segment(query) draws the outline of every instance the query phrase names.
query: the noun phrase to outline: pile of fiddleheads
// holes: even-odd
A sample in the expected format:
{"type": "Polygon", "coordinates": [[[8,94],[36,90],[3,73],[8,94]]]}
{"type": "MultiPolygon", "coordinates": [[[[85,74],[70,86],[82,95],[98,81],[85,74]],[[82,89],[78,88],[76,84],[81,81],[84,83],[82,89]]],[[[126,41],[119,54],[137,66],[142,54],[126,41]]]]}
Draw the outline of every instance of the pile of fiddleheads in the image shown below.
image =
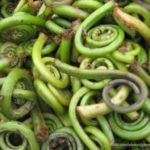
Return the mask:
{"type": "Polygon", "coordinates": [[[128,149],[135,150],[148,150],[150,146],[150,74],[150,0],[12,0],[1,0],[0,3],[0,150],[104,150],[124,150],[128,149]]]}

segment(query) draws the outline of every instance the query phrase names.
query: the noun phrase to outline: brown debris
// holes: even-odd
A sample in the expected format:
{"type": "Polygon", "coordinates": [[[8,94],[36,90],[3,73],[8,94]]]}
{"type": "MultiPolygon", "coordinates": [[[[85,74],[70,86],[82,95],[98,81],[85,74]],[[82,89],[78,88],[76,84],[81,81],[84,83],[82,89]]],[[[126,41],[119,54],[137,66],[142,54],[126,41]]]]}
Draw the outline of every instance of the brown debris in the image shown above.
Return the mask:
{"type": "Polygon", "coordinates": [[[49,128],[46,126],[41,126],[37,134],[36,135],[37,139],[39,142],[43,142],[48,138],[49,134],[49,128]]]}
{"type": "Polygon", "coordinates": [[[3,77],[3,72],[0,71],[0,78],[3,77]]]}
{"type": "Polygon", "coordinates": [[[141,65],[143,68],[147,70],[150,64],[149,62],[146,62],[141,65]]]}
{"type": "Polygon", "coordinates": [[[26,52],[25,52],[21,50],[19,56],[22,61],[25,62],[26,60],[27,55],[26,52]]]}
{"type": "Polygon", "coordinates": [[[61,34],[59,34],[55,36],[54,37],[53,39],[54,41],[57,45],[61,43],[62,38],[61,34]]]}
{"type": "Polygon", "coordinates": [[[32,74],[31,71],[27,70],[26,69],[27,73],[31,79],[34,79],[32,74]]]}
{"type": "Polygon", "coordinates": [[[1,103],[4,98],[4,96],[2,95],[0,95],[0,101],[1,103]]]}
{"type": "Polygon", "coordinates": [[[76,20],[72,22],[72,27],[76,26],[80,21],[81,23],[81,19],[77,18],[79,19],[76,19],[76,20]]]}
{"type": "Polygon", "coordinates": [[[66,32],[62,33],[62,36],[65,37],[63,38],[67,40],[68,39],[72,38],[75,33],[75,31],[71,29],[66,29],[66,32]]]}
{"type": "Polygon", "coordinates": [[[60,44],[60,43],[62,40],[63,37],[65,40],[69,39],[73,37],[75,33],[75,31],[71,29],[66,29],[66,31],[55,36],[54,37],[53,39],[56,44],[60,44]]]}

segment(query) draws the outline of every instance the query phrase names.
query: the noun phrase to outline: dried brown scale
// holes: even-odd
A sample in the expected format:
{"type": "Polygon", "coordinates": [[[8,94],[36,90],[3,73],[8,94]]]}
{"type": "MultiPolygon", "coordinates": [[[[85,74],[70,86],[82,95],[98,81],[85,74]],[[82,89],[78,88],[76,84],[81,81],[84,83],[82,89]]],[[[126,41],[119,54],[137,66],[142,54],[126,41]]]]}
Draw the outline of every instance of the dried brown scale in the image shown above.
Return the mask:
{"type": "Polygon", "coordinates": [[[130,66],[130,64],[126,64],[125,67],[129,68],[130,66]]]}
{"type": "Polygon", "coordinates": [[[132,49],[132,47],[128,42],[124,42],[119,49],[119,51],[123,54],[124,54],[132,49]]]}
{"type": "Polygon", "coordinates": [[[50,143],[50,148],[54,148],[57,147],[57,143],[54,141],[50,143]]]}
{"type": "Polygon", "coordinates": [[[53,37],[54,42],[57,44],[57,45],[61,43],[62,38],[61,34],[59,34],[53,37]]]}
{"type": "Polygon", "coordinates": [[[140,114],[139,114],[134,118],[132,119],[133,121],[137,120],[140,116],[140,114]]]}
{"type": "Polygon", "coordinates": [[[143,68],[147,70],[150,64],[149,62],[146,62],[141,65],[143,68]]]}
{"type": "Polygon", "coordinates": [[[66,29],[66,32],[62,33],[62,38],[63,36],[65,40],[69,39],[73,37],[75,33],[75,31],[71,29],[66,29]]]}
{"type": "Polygon", "coordinates": [[[119,49],[122,54],[125,55],[127,51],[127,49],[125,48],[121,48],[119,49]]]}
{"type": "Polygon", "coordinates": [[[111,149],[113,150],[116,150],[115,145],[111,145],[111,149]]]}
{"type": "Polygon", "coordinates": [[[36,133],[37,140],[40,142],[43,142],[48,138],[49,134],[49,128],[46,126],[41,126],[39,130],[38,129],[38,133],[36,133]]]}
{"type": "Polygon", "coordinates": [[[85,39],[87,35],[87,32],[85,28],[82,29],[83,37],[85,39]]]}
{"type": "Polygon", "coordinates": [[[137,63],[133,63],[131,64],[130,65],[130,69],[134,71],[138,70],[137,69],[137,63]]]}
{"type": "Polygon", "coordinates": [[[0,78],[4,76],[3,75],[4,73],[0,71],[0,78]]]}
{"type": "Polygon", "coordinates": [[[2,95],[0,95],[0,104],[4,98],[4,96],[2,95]]]}
{"type": "Polygon", "coordinates": [[[0,123],[4,122],[4,121],[1,117],[0,119],[0,123]]]}
{"type": "Polygon", "coordinates": [[[25,62],[27,57],[27,53],[21,50],[19,54],[20,59],[24,62],[25,62]]]}
{"type": "Polygon", "coordinates": [[[26,70],[31,79],[33,80],[34,78],[31,72],[32,71],[26,70]]]}
{"type": "Polygon", "coordinates": [[[58,142],[58,144],[62,144],[66,141],[63,139],[59,139],[58,142]]]}
{"type": "Polygon", "coordinates": [[[81,22],[81,19],[76,19],[76,20],[72,22],[72,27],[76,26],[77,24],[81,22]]]}
{"type": "Polygon", "coordinates": [[[67,40],[73,37],[75,33],[75,31],[71,29],[66,29],[66,31],[55,36],[53,38],[54,41],[57,45],[61,43],[63,37],[66,41],[67,40]]]}
{"type": "Polygon", "coordinates": [[[133,65],[136,61],[134,56],[132,59],[132,63],[133,65]]]}
{"type": "Polygon", "coordinates": [[[148,39],[147,42],[150,46],[150,39],[148,39]]]}
{"type": "Polygon", "coordinates": [[[42,2],[42,0],[38,0],[33,2],[29,0],[27,1],[29,1],[28,4],[29,7],[34,8],[37,10],[39,10],[41,6],[42,2]]]}

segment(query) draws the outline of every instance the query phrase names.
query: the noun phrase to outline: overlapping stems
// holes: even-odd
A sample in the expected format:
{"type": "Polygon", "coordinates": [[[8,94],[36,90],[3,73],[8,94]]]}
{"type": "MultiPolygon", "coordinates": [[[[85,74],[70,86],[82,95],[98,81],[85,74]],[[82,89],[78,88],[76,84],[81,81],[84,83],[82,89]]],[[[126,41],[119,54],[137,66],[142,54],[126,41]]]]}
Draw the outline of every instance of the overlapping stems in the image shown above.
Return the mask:
{"type": "MultiPolygon", "coordinates": [[[[89,79],[97,79],[120,78],[128,79],[129,81],[127,83],[131,83],[129,82],[132,81],[131,84],[133,84],[138,91],[137,87],[139,88],[140,92],[139,107],[141,107],[144,103],[146,99],[147,95],[147,88],[144,82],[138,77],[130,73],[127,73],[119,71],[114,71],[108,70],[104,71],[98,70],[93,69],[93,70],[84,69],[80,69],[76,67],[63,63],[60,61],[56,59],[53,59],[53,65],[60,69],[62,71],[70,75],[75,76],[80,78],[89,79]]],[[[126,83],[122,83],[125,84],[127,84],[126,83]]],[[[138,104],[137,102],[136,104],[138,104]]],[[[119,85],[119,82],[118,83],[119,85]]]]}
{"type": "Polygon", "coordinates": [[[107,138],[105,136],[100,130],[94,127],[89,127],[85,128],[85,132],[84,130],[80,124],[77,118],[76,111],[76,107],[81,97],[89,91],[89,89],[82,87],[84,88],[82,88],[76,92],[76,93],[73,97],[70,104],[69,111],[69,115],[73,126],[76,132],[81,139],[84,143],[89,149],[99,149],[94,141],[90,139],[88,135],[86,134],[89,133],[95,137],[99,139],[100,143],[104,143],[99,145],[101,146],[105,149],[110,149],[110,145],[107,138]]]}
{"type": "MultiPolygon", "coordinates": [[[[90,58],[85,58],[81,63],[80,68],[83,69],[91,69],[106,70],[113,70],[114,68],[114,67],[110,60],[106,58],[100,57],[95,59],[93,58],[88,57],[90,58]]],[[[101,89],[105,87],[110,81],[110,79],[108,79],[100,81],[96,81],[94,82],[89,80],[83,79],[81,81],[84,86],[91,89],[101,89]]]]}
{"type": "MultiPolygon", "coordinates": [[[[67,87],[69,80],[69,79],[68,75],[64,74],[65,73],[60,73],[62,74],[58,76],[58,78],[54,76],[55,75],[51,72],[52,71],[57,69],[52,69],[51,68],[50,72],[43,62],[41,56],[41,50],[43,46],[47,39],[47,38],[48,37],[43,34],[41,34],[35,44],[33,48],[32,56],[33,62],[38,71],[42,76],[42,78],[46,81],[47,81],[53,85],[59,88],[63,88],[67,87]]],[[[53,67],[54,66],[50,67],[53,68],[53,67]]]]}
{"type": "Polygon", "coordinates": [[[149,0],[144,0],[141,5],[134,3],[130,3],[129,0],[121,1],[116,1],[79,0],[75,1],[71,0],[40,0],[32,1],[21,0],[16,5],[16,9],[12,8],[12,3],[7,3],[3,0],[0,4],[2,6],[1,13],[4,18],[0,21],[0,40],[5,43],[0,43],[0,85],[1,89],[0,94],[0,149],[38,150],[41,148],[43,150],[58,149],[81,150],[85,149],[96,150],[100,149],[111,150],[112,145],[118,142],[117,139],[122,140],[135,141],[144,140],[149,143],[150,141],[150,126],[149,128],[150,101],[148,96],[150,83],[148,71],[149,70],[149,57],[146,50],[150,40],[150,20],[150,15],[148,9],[149,0]],[[32,73],[24,69],[18,69],[18,67],[27,67],[32,73]],[[9,8],[9,4],[11,7],[7,14],[6,10],[9,8]],[[112,22],[107,25],[105,22],[112,22]],[[119,7],[124,7],[124,10],[119,7]],[[33,84],[36,91],[33,88],[33,84]],[[22,121],[23,123],[17,122],[22,121]]]}
{"type": "Polygon", "coordinates": [[[2,106],[2,111],[8,118],[13,119],[17,119],[21,118],[31,111],[36,102],[36,95],[33,89],[32,83],[30,78],[28,74],[25,70],[21,69],[13,69],[8,75],[6,78],[2,78],[1,84],[2,82],[1,92],[1,96],[3,97],[0,105],[2,106]]]}

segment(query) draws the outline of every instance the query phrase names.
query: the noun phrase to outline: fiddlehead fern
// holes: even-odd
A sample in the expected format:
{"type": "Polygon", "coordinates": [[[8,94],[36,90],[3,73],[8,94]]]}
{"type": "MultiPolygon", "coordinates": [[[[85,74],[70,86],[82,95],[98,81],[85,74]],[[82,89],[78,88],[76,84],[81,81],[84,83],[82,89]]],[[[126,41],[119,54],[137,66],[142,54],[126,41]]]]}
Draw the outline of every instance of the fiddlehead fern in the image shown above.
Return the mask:
{"type": "MultiPolygon", "coordinates": [[[[144,140],[144,144],[150,143],[149,119],[150,109],[149,91],[150,81],[148,72],[150,69],[148,52],[150,15],[149,11],[135,2],[128,5],[129,0],[74,0],[12,0],[0,0],[0,9],[4,6],[6,1],[13,3],[18,2],[12,16],[0,18],[0,53],[2,50],[2,57],[0,54],[0,140],[0,149],[9,150],[15,149],[24,150],[48,150],[53,149],[60,150],[96,150],[127,149],[122,146],[117,147],[116,144],[128,144],[132,143],[139,144],[143,142],[138,140],[144,140]],[[6,52],[2,49],[9,47],[6,52]],[[21,66],[26,69],[17,69],[21,66]],[[1,131],[7,127],[7,131],[1,131]],[[32,73],[26,70],[29,68],[32,73]],[[42,58],[43,54],[47,57],[42,58]],[[33,79],[34,90],[32,86],[33,79]],[[15,120],[23,122],[15,122],[15,120]],[[10,122],[9,119],[14,121],[10,122]],[[80,142],[83,141],[84,145],[80,142]],[[125,7],[120,9],[119,7],[125,7]]],[[[148,0],[142,1],[148,5],[148,0]]],[[[130,147],[129,149],[135,149],[130,147]]]]}
{"type": "Polygon", "coordinates": [[[12,15],[14,10],[16,6],[16,4],[11,2],[8,2],[6,3],[2,6],[1,11],[2,16],[6,18],[7,17],[8,17],[12,15]]]}
{"type": "Polygon", "coordinates": [[[114,5],[112,2],[109,2],[107,3],[95,11],[88,17],[86,18],[80,26],[75,36],[75,44],[78,51],[83,54],[89,56],[101,56],[109,53],[117,49],[122,43],[124,39],[124,33],[118,26],[112,25],[102,25],[90,30],[89,32],[89,29],[105,15],[107,11],[113,9],[114,5]],[[88,42],[87,42],[89,46],[89,47],[86,47],[85,44],[86,43],[83,38],[84,37],[83,32],[84,31],[85,35],[88,31],[88,38],[87,36],[88,42]],[[90,46],[92,48],[89,48],[90,46]],[[106,43],[105,41],[106,39],[106,43]],[[89,43],[90,41],[90,45],[89,43]]]}
{"type": "Polygon", "coordinates": [[[22,63],[20,58],[18,54],[17,53],[17,45],[13,43],[9,42],[4,43],[2,46],[1,44],[0,51],[0,70],[4,70],[9,68],[10,69],[17,67],[20,67],[22,63]]]}
{"type": "Polygon", "coordinates": [[[48,113],[44,113],[43,115],[47,126],[49,127],[50,132],[53,132],[57,129],[63,127],[62,123],[61,122],[57,116],[53,114],[48,113]]]}
{"type": "Polygon", "coordinates": [[[135,59],[135,57],[139,55],[141,50],[142,49],[140,45],[134,42],[130,41],[126,41],[120,46],[119,50],[116,51],[112,53],[112,55],[116,60],[126,63],[134,63],[135,59]]]}
{"type": "Polygon", "coordinates": [[[145,116],[141,117],[137,120],[131,123],[126,123],[122,126],[123,123],[122,120],[119,119],[119,114],[113,113],[109,115],[109,119],[110,125],[114,133],[120,137],[124,139],[131,140],[129,141],[139,140],[145,138],[147,138],[149,135],[150,130],[149,125],[149,116],[145,116]]]}
{"type": "Polygon", "coordinates": [[[35,36],[36,32],[36,27],[30,25],[35,25],[44,27],[45,23],[46,22],[42,19],[38,17],[34,16],[31,15],[23,12],[20,12],[10,17],[8,17],[4,19],[0,22],[0,39],[4,41],[10,41],[18,43],[24,41],[30,40],[31,39],[35,36]]]}
{"type": "Polygon", "coordinates": [[[38,150],[40,149],[38,143],[34,134],[30,129],[23,124],[19,122],[11,121],[13,122],[5,122],[0,124],[0,139],[1,141],[0,148],[3,150],[9,149],[14,150],[12,149],[26,150],[28,148],[32,150],[38,150]]]}
{"type": "Polygon", "coordinates": [[[4,97],[0,104],[2,107],[2,111],[6,116],[7,117],[11,119],[17,119],[21,118],[31,111],[36,102],[36,96],[33,90],[33,88],[31,80],[28,74],[27,75],[27,71],[20,69],[13,69],[8,75],[5,79],[1,89],[1,95],[4,97]],[[21,83],[18,83],[19,82],[21,83]]]}
{"type": "MultiPolygon", "coordinates": [[[[31,56],[32,55],[32,51],[34,43],[35,43],[36,39],[33,39],[33,40],[21,43],[18,48],[18,52],[19,51],[21,52],[19,53],[24,52],[28,55],[31,56]]],[[[42,55],[46,55],[52,53],[57,47],[57,46],[54,42],[53,40],[49,39],[47,40],[49,41],[47,41],[45,46],[43,48],[41,52],[42,55]]]]}
{"type": "Polygon", "coordinates": [[[41,50],[43,46],[47,39],[47,36],[43,34],[41,34],[38,39],[34,45],[32,55],[33,62],[36,68],[44,80],[47,81],[53,85],[58,88],[63,88],[67,87],[69,82],[69,78],[68,75],[65,74],[58,71],[57,70],[54,66],[51,65],[51,58],[44,58],[44,60],[42,60],[41,55],[41,50]],[[47,64],[47,62],[49,67],[48,67],[44,64],[47,64]],[[57,73],[54,73],[55,72],[57,73]]]}
{"type": "Polygon", "coordinates": [[[84,149],[82,144],[80,140],[77,136],[73,129],[68,127],[65,127],[58,129],[53,133],[49,136],[49,138],[42,146],[42,150],[52,150],[50,149],[55,150],[53,149],[58,150],[61,148],[63,150],[67,149],[72,150],[82,150],[84,149]]]}

